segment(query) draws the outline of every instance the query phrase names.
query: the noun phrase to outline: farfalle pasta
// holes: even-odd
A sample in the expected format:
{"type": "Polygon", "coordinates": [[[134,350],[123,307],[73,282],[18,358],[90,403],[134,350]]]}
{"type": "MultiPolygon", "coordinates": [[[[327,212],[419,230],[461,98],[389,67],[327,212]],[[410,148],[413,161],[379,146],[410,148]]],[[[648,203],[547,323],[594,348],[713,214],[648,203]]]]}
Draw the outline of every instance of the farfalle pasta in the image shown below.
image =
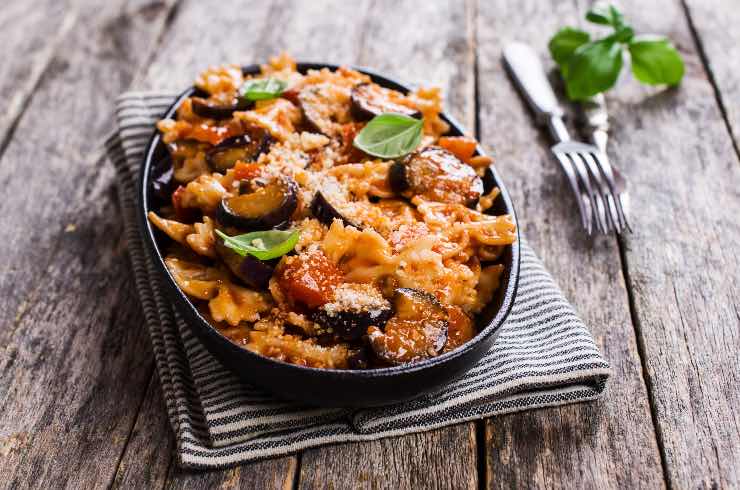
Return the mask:
{"type": "Polygon", "coordinates": [[[286,362],[319,368],[360,369],[412,363],[456,349],[476,335],[475,316],[494,298],[503,268],[498,262],[504,247],[516,241],[516,227],[511,217],[485,214],[498,197],[498,189],[485,187],[482,177],[492,159],[476,154],[477,143],[473,138],[443,136],[450,129],[441,117],[442,99],[438,88],[422,88],[406,94],[376,85],[367,75],[348,68],[312,70],[300,74],[290,56],[281,55],[263,66],[259,75],[245,75],[236,64],[208,68],[194,82],[199,92],[184,100],[173,118],[160,121],[157,126],[170,153],[170,182],[158,182],[165,205],[148,216],[153,225],[172,240],[165,262],[177,285],[197,304],[205,318],[224,335],[247,350],[286,362]],[[362,139],[382,149],[380,153],[361,143],[362,139]],[[367,132],[385,123],[379,132],[367,132]]]}

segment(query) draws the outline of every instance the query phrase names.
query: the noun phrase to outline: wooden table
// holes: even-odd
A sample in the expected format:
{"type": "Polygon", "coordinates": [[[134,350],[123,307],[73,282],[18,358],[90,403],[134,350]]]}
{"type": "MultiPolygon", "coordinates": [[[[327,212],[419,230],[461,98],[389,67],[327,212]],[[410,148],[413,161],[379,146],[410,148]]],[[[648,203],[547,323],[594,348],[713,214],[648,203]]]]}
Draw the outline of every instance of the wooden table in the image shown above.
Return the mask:
{"type": "Polygon", "coordinates": [[[664,33],[676,42],[686,62],[686,76],[680,88],[661,92],[626,79],[608,96],[614,125],[611,158],[630,177],[634,234],[585,238],[563,177],[547,152],[547,139],[535,128],[502,69],[501,48],[510,39],[527,41],[545,54],[547,40],[560,25],[581,23],[588,2],[489,1],[239,1],[41,0],[5,2],[0,10],[0,189],[0,233],[0,487],[57,487],[310,488],[475,488],[482,487],[693,488],[740,487],[740,294],[740,104],[740,9],[730,1],[666,0],[620,2],[637,30],[664,33]],[[448,109],[491,149],[516,203],[523,231],[587,322],[614,371],[605,395],[597,402],[519,413],[383,441],[326,447],[217,472],[186,472],[174,465],[173,443],[122,236],[112,167],[101,162],[100,139],[112,126],[113,99],[128,87],[180,90],[209,63],[262,61],[284,49],[300,59],[366,65],[409,81],[433,82],[445,89],[448,109]]]}

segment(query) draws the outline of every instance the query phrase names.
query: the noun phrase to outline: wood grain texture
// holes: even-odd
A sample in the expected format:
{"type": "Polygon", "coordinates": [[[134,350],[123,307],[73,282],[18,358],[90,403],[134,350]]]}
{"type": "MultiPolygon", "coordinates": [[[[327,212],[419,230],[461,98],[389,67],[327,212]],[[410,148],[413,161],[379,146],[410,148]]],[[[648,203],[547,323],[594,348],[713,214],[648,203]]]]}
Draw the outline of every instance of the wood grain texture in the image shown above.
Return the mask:
{"type": "Polygon", "coordinates": [[[737,69],[737,61],[740,57],[740,32],[737,27],[740,23],[740,11],[736,2],[729,0],[682,0],[688,13],[688,18],[697,38],[698,46],[703,52],[706,71],[717,92],[722,112],[731,131],[736,152],[740,155],[740,104],[740,74],[737,69]]]}
{"type": "Polygon", "coordinates": [[[171,465],[167,483],[164,488],[169,489],[198,490],[208,490],[216,488],[223,489],[250,489],[258,490],[283,489],[288,490],[293,488],[298,461],[296,457],[286,457],[265,460],[247,464],[221,471],[189,471],[181,469],[175,464],[171,465]]]}
{"type": "Polygon", "coordinates": [[[175,459],[175,444],[174,437],[167,414],[162,391],[156,374],[150,378],[149,386],[145,396],[144,402],[138,411],[136,422],[125,447],[116,472],[112,488],[130,489],[135,488],[164,488],[170,469],[175,459]]]}
{"type": "Polygon", "coordinates": [[[0,209],[4,239],[0,245],[0,293],[4,299],[0,314],[0,394],[0,475],[0,487],[9,488],[89,488],[107,485],[112,479],[152,370],[151,356],[125,253],[120,241],[120,224],[110,218],[117,214],[110,185],[113,170],[99,161],[98,145],[112,110],[112,95],[120,91],[132,77],[134,65],[145,57],[161,28],[168,8],[139,2],[112,1],[101,6],[96,2],[82,3],[75,22],[63,38],[0,161],[0,182],[4,191],[0,209]]]}
{"type": "Polygon", "coordinates": [[[0,148],[4,147],[10,136],[11,129],[21,115],[43,72],[48,66],[59,43],[67,34],[79,14],[77,4],[70,0],[45,0],[36,2],[4,2],[0,12],[0,30],[2,41],[0,45],[0,57],[3,61],[0,65],[0,98],[3,102],[0,114],[0,148]]]}
{"type": "Polygon", "coordinates": [[[481,140],[485,146],[493,150],[497,166],[511,193],[523,232],[592,332],[602,352],[612,366],[612,376],[600,401],[495,417],[486,421],[487,485],[492,488],[526,487],[535,488],[657,488],[663,485],[663,475],[629,307],[628,296],[622,274],[618,244],[613,236],[588,239],[581,228],[577,208],[565,179],[549,151],[550,142],[545,133],[534,126],[533,119],[503,69],[500,52],[507,43],[514,40],[527,42],[547,61],[546,48],[550,36],[565,24],[574,25],[585,10],[577,9],[572,2],[497,2],[480,4],[478,22],[479,107],[481,140]]]}
{"type": "Polygon", "coordinates": [[[305,451],[302,457],[299,484],[300,489],[344,488],[435,489],[443,488],[458,489],[477,489],[475,424],[467,423],[429,432],[363,443],[354,443],[305,451]]]}
{"type": "Polygon", "coordinates": [[[740,165],[680,3],[664,0],[647,3],[636,1],[623,2],[626,12],[633,12],[635,30],[659,32],[675,41],[686,62],[686,74],[679,89],[659,92],[625,80],[611,98],[616,135],[613,147],[613,160],[631,177],[634,233],[623,238],[624,255],[645,365],[670,484],[677,488],[740,487],[740,414],[740,350],[740,298],[737,283],[740,272],[738,256],[740,240],[740,165]]]}

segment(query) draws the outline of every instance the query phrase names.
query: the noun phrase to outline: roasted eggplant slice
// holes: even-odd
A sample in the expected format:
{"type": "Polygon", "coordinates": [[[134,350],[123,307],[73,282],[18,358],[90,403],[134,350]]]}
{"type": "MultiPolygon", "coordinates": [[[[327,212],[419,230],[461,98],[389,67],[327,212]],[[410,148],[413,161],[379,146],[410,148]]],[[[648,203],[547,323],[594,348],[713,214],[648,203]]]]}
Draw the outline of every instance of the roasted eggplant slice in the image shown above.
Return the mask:
{"type": "Polygon", "coordinates": [[[395,315],[388,321],[383,329],[372,327],[368,328],[368,336],[371,347],[380,360],[396,365],[409,363],[438,355],[443,348],[447,340],[449,314],[435,297],[428,293],[414,289],[404,288],[398,288],[394,296],[394,305],[395,315]]]}
{"type": "Polygon", "coordinates": [[[266,182],[262,186],[256,187],[253,192],[223,198],[218,208],[217,219],[226,226],[231,226],[244,230],[254,231],[271,229],[286,222],[296,209],[298,201],[298,186],[292,178],[285,176],[280,176],[266,182]]]}
{"type": "Polygon", "coordinates": [[[341,220],[344,226],[352,226],[359,229],[356,225],[342,215],[327,199],[320,191],[317,191],[311,203],[311,212],[320,222],[330,227],[334,219],[338,219],[341,220]]]}
{"type": "Polygon", "coordinates": [[[345,104],[343,104],[336,99],[331,92],[334,89],[328,84],[318,84],[308,86],[301,91],[298,96],[299,103],[308,126],[313,130],[330,137],[339,137],[341,132],[341,124],[349,121],[349,112],[345,104]]]}
{"type": "Polygon", "coordinates": [[[244,134],[226,139],[206,152],[206,160],[211,168],[215,171],[223,173],[234,166],[238,160],[247,163],[256,161],[261,154],[268,152],[273,140],[266,131],[254,131],[253,132],[244,134]]]}
{"type": "Polygon", "coordinates": [[[253,104],[251,101],[237,97],[229,104],[222,104],[199,97],[191,97],[192,111],[199,116],[204,118],[220,120],[231,118],[234,111],[244,111],[250,109],[253,104]]]}
{"type": "Polygon", "coordinates": [[[361,83],[353,88],[351,95],[351,112],[353,117],[358,120],[362,121],[371,119],[376,116],[385,113],[396,113],[405,115],[416,118],[421,117],[421,113],[417,110],[393,101],[393,97],[396,93],[388,89],[372,83],[361,83]]]}
{"type": "Polygon", "coordinates": [[[389,183],[394,192],[409,198],[417,195],[432,201],[463,204],[470,207],[474,207],[483,192],[483,183],[473,168],[461,161],[451,153],[443,148],[432,146],[414,152],[391,165],[388,176],[389,183]]]}
{"type": "Polygon", "coordinates": [[[262,261],[249,255],[243,257],[224,245],[223,241],[220,237],[216,237],[215,246],[216,251],[223,261],[234,275],[247,286],[257,289],[266,289],[274,270],[274,266],[271,262],[262,261]]]}
{"type": "Polygon", "coordinates": [[[345,283],[338,286],[334,291],[334,297],[332,301],[322,305],[312,313],[311,319],[329,329],[344,340],[356,340],[364,336],[370,326],[383,327],[393,313],[391,305],[382,295],[380,291],[374,286],[369,284],[361,284],[345,283]]]}

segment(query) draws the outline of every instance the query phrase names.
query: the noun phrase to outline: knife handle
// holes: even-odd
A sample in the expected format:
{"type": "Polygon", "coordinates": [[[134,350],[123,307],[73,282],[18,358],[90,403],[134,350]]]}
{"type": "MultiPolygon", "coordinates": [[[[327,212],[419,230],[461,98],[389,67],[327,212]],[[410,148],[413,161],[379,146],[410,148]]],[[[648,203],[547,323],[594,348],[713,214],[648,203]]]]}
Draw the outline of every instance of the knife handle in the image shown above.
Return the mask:
{"type": "Polygon", "coordinates": [[[505,46],[503,53],[504,62],[517,87],[521,92],[535,114],[538,123],[547,125],[554,139],[558,142],[571,140],[562,118],[564,113],[547,78],[542,64],[536,52],[526,44],[515,42],[505,46]]]}

